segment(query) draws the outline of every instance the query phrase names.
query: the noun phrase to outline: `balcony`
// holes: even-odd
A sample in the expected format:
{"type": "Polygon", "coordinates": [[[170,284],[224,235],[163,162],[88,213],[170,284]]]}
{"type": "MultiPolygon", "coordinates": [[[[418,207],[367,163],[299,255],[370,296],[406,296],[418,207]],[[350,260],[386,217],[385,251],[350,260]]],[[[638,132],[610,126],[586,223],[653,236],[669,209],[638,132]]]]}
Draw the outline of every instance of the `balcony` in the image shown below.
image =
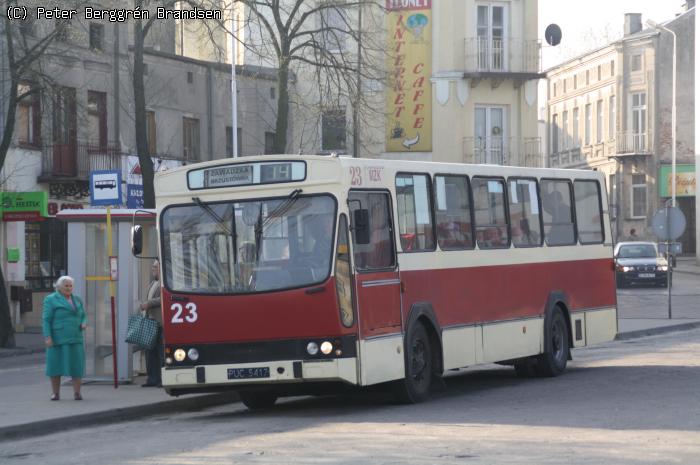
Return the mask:
{"type": "Polygon", "coordinates": [[[651,138],[647,133],[640,133],[622,132],[617,134],[616,143],[616,153],[618,156],[623,155],[627,156],[642,155],[651,155],[653,146],[651,138]]]}
{"type": "Polygon", "coordinates": [[[472,164],[492,164],[512,166],[533,167],[543,167],[543,162],[540,138],[519,138],[513,137],[509,138],[499,137],[466,137],[463,141],[464,162],[472,164]]]}
{"type": "Polygon", "coordinates": [[[514,78],[524,80],[537,79],[545,77],[541,70],[541,49],[539,40],[507,39],[489,39],[477,37],[465,39],[465,77],[474,79],[487,78],[514,78]]]}
{"type": "Polygon", "coordinates": [[[88,181],[91,172],[97,170],[120,170],[122,166],[122,153],[117,143],[111,143],[103,145],[81,141],[77,141],[73,143],[46,145],[42,147],[42,170],[38,180],[40,182],[77,181],[88,181]]]}

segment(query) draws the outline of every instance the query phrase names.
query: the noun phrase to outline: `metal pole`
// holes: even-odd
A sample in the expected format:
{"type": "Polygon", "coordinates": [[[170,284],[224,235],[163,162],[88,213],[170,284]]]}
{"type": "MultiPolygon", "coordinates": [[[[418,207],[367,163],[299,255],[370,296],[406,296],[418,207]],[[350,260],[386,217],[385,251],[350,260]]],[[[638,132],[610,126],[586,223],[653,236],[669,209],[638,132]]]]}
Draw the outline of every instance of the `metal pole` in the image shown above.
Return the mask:
{"type": "Polygon", "coordinates": [[[676,92],[677,84],[676,80],[677,64],[677,50],[676,45],[677,37],[675,32],[670,29],[664,28],[673,35],[673,60],[672,67],[673,65],[672,76],[672,206],[676,207],[676,135],[677,131],[676,122],[676,109],[677,105],[676,98],[676,92]]]}
{"type": "Polygon", "coordinates": [[[235,9],[232,8],[231,19],[232,52],[231,67],[231,94],[232,116],[232,152],[233,158],[237,158],[239,154],[237,144],[238,140],[237,135],[237,85],[236,81],[237,39],[237,30],[235,26],[235,9]]]}
{"type": "Polygon", "coordinates": [[[666,205],[666,249],[667,271],[667,282],[668,304],[668,318],[672,320],[672,306],[671,283],[670,248],[671,244],[670,231],[671,231],[670,210],[669,203],[667,200],[666,205]]]}

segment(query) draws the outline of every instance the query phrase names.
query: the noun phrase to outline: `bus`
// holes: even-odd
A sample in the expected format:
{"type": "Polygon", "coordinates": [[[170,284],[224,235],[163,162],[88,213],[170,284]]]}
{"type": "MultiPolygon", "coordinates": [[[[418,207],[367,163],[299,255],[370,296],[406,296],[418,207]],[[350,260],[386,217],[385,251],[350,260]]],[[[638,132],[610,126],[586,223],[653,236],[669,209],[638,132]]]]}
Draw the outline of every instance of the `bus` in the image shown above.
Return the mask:
{"type": "MultiPolygon", "coordinates": [[[[293,155],[249,157],[206,162],[158,173],[155,179],[158,249],[161,262],[164,348],[163,386],[170,395],[235,390],[248,409],[271,407],[280,396],[330,390],[345,386],[361,387],[382,384],[392,388],[402,402],[413,403],[428,399],[432,386],[448,371],[485,363],[511,364],[520,376],[556,376],[564,372],[573,349],[612,340],[617,332],[616,293],[612,241],[603,174],[593,171],[364,159],[333,156],[293,155]]],[[[135,254],[143,248],[141,233],[133,235],[135,254]]]]}

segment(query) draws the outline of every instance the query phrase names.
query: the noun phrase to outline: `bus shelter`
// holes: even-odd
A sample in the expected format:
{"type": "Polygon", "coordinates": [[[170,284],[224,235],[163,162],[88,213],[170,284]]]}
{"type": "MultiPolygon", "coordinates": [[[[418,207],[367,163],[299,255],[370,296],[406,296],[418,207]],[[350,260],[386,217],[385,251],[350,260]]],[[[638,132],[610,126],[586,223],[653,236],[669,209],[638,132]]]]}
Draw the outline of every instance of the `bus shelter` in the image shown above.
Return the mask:
{"type": "Polygon", "coordinates": [[[114,379],[114,353],[112,337],[111,298],[110,282],[114,284],[115,308],[116,360],[117,380],[121,383],[132,381],[135,369],[141,370],[139,353],[132,354],[131,346],[125,341],[129,315],[137,312],[151,278],[150,271],[152,261],[134,257],[131,252],[130,237],[131,227],[135,214],[138,221],[151,236],[146,239],[155,242],[155,213],[147,210],[111,209],[111,236],[107,227],[107,209],[86,209],[82,210],[62,210],[56,217],[68,223],[67,234],[67,272],[75,280],[74,293],[83,299],[88,317],[88,327],[85,334],[86,368],[85,380],[90,381],[108,381],[114,379]],[[112,257],[116,257],[116,270],[114,264],[115,260],[110,261],[108,242],[109,237],[112,241],[112,257]]]}

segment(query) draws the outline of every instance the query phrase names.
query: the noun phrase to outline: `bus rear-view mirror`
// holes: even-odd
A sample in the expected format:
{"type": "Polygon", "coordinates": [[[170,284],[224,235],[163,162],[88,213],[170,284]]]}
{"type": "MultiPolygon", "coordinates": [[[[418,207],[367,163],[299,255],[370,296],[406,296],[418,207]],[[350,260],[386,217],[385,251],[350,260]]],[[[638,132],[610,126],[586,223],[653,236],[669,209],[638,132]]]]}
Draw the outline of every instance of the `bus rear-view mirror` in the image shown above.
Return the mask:
{"type": "Polygon", "coordinates": [[[143,250],[143,229],[141,225],[134,225],[131,229],[131,244],[132,254],[137,257],[140,256],[143,250]]]}
{"type": "Polygon", "coordinates": [[[353,212],[353,227],[354,231],[355,243],[359,245],[368,244],[370,243],[369,218],[369,213],[367,209],[358,209],[353,212]]]}

